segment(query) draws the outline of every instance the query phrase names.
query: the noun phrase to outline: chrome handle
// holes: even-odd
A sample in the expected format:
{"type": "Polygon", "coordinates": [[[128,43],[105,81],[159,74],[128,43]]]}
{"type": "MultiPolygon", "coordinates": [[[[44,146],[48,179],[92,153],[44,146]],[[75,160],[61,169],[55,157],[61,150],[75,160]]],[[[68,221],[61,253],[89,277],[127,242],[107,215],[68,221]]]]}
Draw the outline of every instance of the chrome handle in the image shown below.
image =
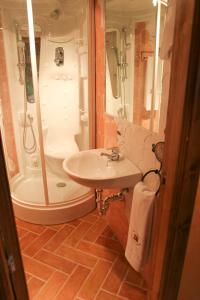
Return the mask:
{"type": "Polygon", "coordinates": [[[115,146],[117,147],[114,147],[106,148],[106,150],[110,150],[114,153],[119,153],[120,149],[119,151],[119,147],[115,146]]]}
{"type": "Polygon", "coordinates": [[[118,147],[114,147],[113,149],[112,147],[112,153],[115,154],[119,154],[120,151],[118,147]]]}

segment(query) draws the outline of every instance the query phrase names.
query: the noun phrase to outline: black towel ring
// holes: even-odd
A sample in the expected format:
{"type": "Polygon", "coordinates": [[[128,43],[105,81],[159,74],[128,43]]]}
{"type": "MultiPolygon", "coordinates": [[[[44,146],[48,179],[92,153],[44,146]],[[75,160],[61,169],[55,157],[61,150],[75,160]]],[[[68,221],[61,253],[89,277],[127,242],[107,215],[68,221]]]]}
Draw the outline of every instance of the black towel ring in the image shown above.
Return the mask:
{"type": "Polygon", "coordinates": [[[160,168],[158,169],[152,169],[148,171],[143,175],[142,180],[143,182],[145,178],[145,177],[149,175],[150,173],[154,173],[158,175],[159,177],[159,181],[160,181],[158,189],[155,194],[158,195],[162,181],[161,171],[162,169],[163,152],[164,150],[164,142],[159,142],[156,144],[152,144],[152,150],[154,153],[157,159],[160,163],[160,168]]]}
{"type": "Polygon", "coordinates": [[[142,180],[143,182],[145,178],[145,177],[149,175],[150,173],[154,173],[158,175],[159,177],[159,182],[160,180],[159,186],[155,194],[158,195],[160,189],[161,183],[161,175],[159,170],[158,169],[152,170],[154,169],[150,170],[143,175],[142,180]]]}

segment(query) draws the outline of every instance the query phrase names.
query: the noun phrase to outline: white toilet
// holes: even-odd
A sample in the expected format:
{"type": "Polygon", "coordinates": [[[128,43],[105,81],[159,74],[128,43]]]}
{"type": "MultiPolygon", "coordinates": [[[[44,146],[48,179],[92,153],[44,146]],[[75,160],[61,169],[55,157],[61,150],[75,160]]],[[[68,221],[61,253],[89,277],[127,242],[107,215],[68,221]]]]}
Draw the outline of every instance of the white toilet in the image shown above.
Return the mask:
{"type": "Polygon", "coordinates": [[[62,166],[63,160],[67,158],[73,154],[79,151],[78,145],[77,144],[74,138],[74,136],[66,135],[61,137],[61,135],[57,138],[49,136],[48,131],[46,137],[44,140],[44,152],[46,160],[47,167],[50,171],[56,175],[61,176],[66,178],[67,177],[66,173],[64,173],[62,166]]]}

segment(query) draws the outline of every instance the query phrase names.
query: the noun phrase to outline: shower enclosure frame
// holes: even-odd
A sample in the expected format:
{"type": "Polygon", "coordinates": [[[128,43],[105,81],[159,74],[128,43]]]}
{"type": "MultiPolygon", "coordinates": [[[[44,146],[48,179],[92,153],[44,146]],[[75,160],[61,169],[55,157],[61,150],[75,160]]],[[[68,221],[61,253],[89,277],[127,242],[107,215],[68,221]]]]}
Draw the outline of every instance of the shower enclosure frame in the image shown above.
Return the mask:
{"type": "Polygon", "coordinates": [[[36,55],[35,39],[34,28],[33,11],[32,4],[32,0],[26,0],[27,8],[28,25],[29,35],[30,50],[31,62],[32,75],[33,83],[33,89],[35,100],[36,107],[37,123],[39,140],[39,144],[41,163],[42,173],[43,185],[45,204],[49,206],[49,200],[48,187],[46,169],[46,165],[44,152],[44,148],[43,137],[41,116],[40,101],[39,88],[38,79],[38,75],[36,55]]]}
{"type": "MultiPolygon", "coordinates": [[[[50,224],[62,223],[74,218],[82,216],[80,212],[83,211],[88,212],[95,208],[95,198],[93,190],[86,192],[81,196],[74,197],[74,205],[80,205],[78,212],[80,215],[76,216],[75,210],[71,201],[68,202],[64,200],[58,203],[52,203],[49,199],[49,193],[48,182],[44,149],[43,132],[42,127],[40,101],[39,87],[35,44],[33,11],[32,0],[26,0],[28,21],[30,52],[33,83],[33,87],[35,98],[36,114],[39,142],[38,140],[41,163],[41,174],[43,182],[44,200],[41,205],[23,201],[15,195],[13,195],[13,204],[16,216],[30,222],[43,224],[47,224],[50,220],[50,224]]],[[[88,0],[87,4],[87,29],[88,51],[87,58],[88,56],[88,81],[87,85],[88,89],[88,102],[89,144],[89,148],[95,148],[96,145],[95,140],[95,92],[95,17],[95,0],[88,0]]],[[[15,184],[22,179],[19,173],[15,184]]]]}

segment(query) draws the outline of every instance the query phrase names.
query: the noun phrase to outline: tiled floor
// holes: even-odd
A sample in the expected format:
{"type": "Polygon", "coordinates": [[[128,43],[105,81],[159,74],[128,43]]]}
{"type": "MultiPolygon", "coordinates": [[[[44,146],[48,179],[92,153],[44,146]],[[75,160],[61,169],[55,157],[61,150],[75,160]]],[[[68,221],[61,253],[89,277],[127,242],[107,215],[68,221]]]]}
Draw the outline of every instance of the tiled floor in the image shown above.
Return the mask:
{"type": "Polygon", "coordinates": [[[137,287],[144,287],[144,281],[129,265],[124,257],[124,251],[120,244],[107,224],[104,218],[100,217],[95,211],[80,219],[65,224],[50,226],[46,226],[31,224],[20,220],[16,220],[27,280],[30,298],[36,300],[94,300],[92,299],[101,300],[145,300],[146,296],[145,291],[137,287]]]}

